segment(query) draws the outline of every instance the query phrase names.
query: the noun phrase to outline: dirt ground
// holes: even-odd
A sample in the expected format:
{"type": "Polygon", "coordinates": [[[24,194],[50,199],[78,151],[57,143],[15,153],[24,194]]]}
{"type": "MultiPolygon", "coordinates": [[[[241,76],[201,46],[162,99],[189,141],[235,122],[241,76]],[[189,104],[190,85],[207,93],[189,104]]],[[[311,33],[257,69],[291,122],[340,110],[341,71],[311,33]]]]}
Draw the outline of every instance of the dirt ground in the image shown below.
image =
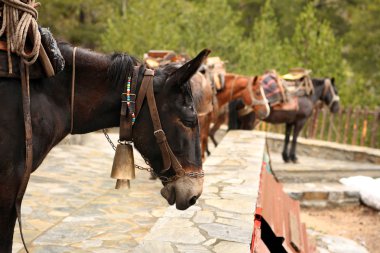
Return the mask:
{"type": "Polygon", "coordinates": [[[312,229],[325,234],[341,236],[351,239],[364,246],[368,249],[370,253],[380,253],[380,212],[363,206],[352,206],[350,207],[341,207],[324,209],[312,208],[302,208],[301,213],[301,219],[306,225],[308,229],[312,229]]]}

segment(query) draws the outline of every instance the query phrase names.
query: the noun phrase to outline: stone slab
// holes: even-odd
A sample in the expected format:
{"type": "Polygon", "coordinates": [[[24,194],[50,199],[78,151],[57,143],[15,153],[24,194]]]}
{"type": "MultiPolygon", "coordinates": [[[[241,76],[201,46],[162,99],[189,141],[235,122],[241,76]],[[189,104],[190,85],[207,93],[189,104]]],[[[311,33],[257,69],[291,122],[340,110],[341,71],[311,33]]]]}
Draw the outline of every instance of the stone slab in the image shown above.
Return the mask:
{"type": "Polygon", "coordinates": [[[134,252],[143,252],[155,242],[168,242],[178,252],[248,252],[250,246],[253,229],[253,223],[259,184],[260,173],[265,146],[265,138],[250,131],[229,131],[203,165],[206,174],[204,184],[204,191],[200,198],[195,206],[184,212],[177,211],[173,207],[169,207],[163,216],[159,219],[134,252]]]}

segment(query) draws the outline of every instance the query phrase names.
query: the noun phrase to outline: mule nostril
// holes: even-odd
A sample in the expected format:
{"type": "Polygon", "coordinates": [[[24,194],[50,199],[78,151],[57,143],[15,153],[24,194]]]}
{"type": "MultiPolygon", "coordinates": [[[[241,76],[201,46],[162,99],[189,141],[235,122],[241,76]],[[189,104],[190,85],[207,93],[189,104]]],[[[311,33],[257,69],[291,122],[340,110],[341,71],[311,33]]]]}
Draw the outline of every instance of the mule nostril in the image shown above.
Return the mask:
{"type": "Polygon", "coordinates": [[[189,204],[190,206],[195,204],[197,199],[198,199],[198,196],[194,196],[189,200],[189,204]]]}

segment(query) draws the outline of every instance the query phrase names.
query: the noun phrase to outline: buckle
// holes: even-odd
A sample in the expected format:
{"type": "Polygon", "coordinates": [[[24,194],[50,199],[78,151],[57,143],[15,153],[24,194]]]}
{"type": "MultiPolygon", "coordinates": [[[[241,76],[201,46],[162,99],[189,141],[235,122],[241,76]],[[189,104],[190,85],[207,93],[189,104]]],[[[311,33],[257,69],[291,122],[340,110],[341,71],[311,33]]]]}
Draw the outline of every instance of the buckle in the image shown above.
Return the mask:
{"type": "MultiPolygon", "coordinates": [[[[126,93],[122,93],[121,96],[122,102],[128,102],[127,100],[128,96],[128,94],[126,93]]],[[[133,103],[135,103],[136,98],[136,94],[129,94],[130,100],[129,102],[133,103]],[[131,97],[134,96],[134,97],[132,100],[131,97]]]]}
{"type": "Polygon", "coordinates": [[[145,76],[154,76],[154,70],[150,69],[146,69],[144,75],[145,76]]]}
{"type": "Polygon", "coordinates": [[[161,144],[162,143],[166,141],[166,136],[165,132],[161,129],[154,131],[154,135],[156,138],[157,143],[161,144]]]}

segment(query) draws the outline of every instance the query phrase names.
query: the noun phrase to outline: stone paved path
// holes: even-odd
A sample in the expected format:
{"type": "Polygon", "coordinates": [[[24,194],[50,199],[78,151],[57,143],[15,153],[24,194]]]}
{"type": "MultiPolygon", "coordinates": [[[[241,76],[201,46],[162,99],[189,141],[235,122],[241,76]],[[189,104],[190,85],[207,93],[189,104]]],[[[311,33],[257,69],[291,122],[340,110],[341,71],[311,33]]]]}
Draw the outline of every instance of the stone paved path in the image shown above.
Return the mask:
{"type": "MultiPolygon", "coordinates": [[[[54,148],[41,166],[32,176],[22,206],[24,233],[30,251],[34,253],[95,252],[103,253],[134,252],[248,252],[253,228],[253,213],[257,196],[258,181],[264,148],[264,139],[257,136],[252,132],[229,132],[205,164],[206,177],[204,192],[197,205],[184,212],[168,206],[165,200],[159,194],[161,183],[149,180],[149,175],[142,171],[137,171],[137,180],[133,181],[131,190],[114,191],[114,180],[109,177],[114,152],[102,135],[97,133],[82,137],[82,145],[60,145],[54,148]]],[[[21,242],[18,229],[15,229],[13,252],[24,252],[21,242]]],[[[141,158],[137,158],[139,164],[143,164],[141,158]]],[[[117,139],[115,133],[112,138],[117,139]]]]}
{"type": "Polygon", "coordinates": [[[237,253],[248,252],[253,230],[253,213],[255,209],[258,190],[260,171],[265,144],[265,139],[251,131],[230,131],[206,161],[204,167],[206,174],[203,193],[196,205],[183,212],[175,210],[173,207],[169,207],[140,245],[132,252],[139,253],[164,252],[169,253],[179,252],[194,253],[207,253],[211,252],[220,253],[237,253]]]}
{"type": "MultiPolygon", "coordinates": [[[[147,172],[136,171],[137,179],[133,181],[131,190],[113,190],[115,181],[109,177],[113,158],[113,151],[102,134],[96,133],[83,137],[85,145],[60,145],[54,148],[37,171],[32,174],[22,206],[22,213],[25,237],[31,252],[36,253],[56,253],[73,252],[77,253],[92,252],[106,253],[129,252],[136,247],[167,207],[167,202],[160,195],[161,183],[157,181],[151,181],[147,172]]],[[[25,252],[22,246],[18,229],[15,229],[13,252],[25,252]]],[[[141,158],[137,158],[138,164],[143,165],[141,158]]],[[[116,140],[116,135],[110,135],[116,140]]]]}

